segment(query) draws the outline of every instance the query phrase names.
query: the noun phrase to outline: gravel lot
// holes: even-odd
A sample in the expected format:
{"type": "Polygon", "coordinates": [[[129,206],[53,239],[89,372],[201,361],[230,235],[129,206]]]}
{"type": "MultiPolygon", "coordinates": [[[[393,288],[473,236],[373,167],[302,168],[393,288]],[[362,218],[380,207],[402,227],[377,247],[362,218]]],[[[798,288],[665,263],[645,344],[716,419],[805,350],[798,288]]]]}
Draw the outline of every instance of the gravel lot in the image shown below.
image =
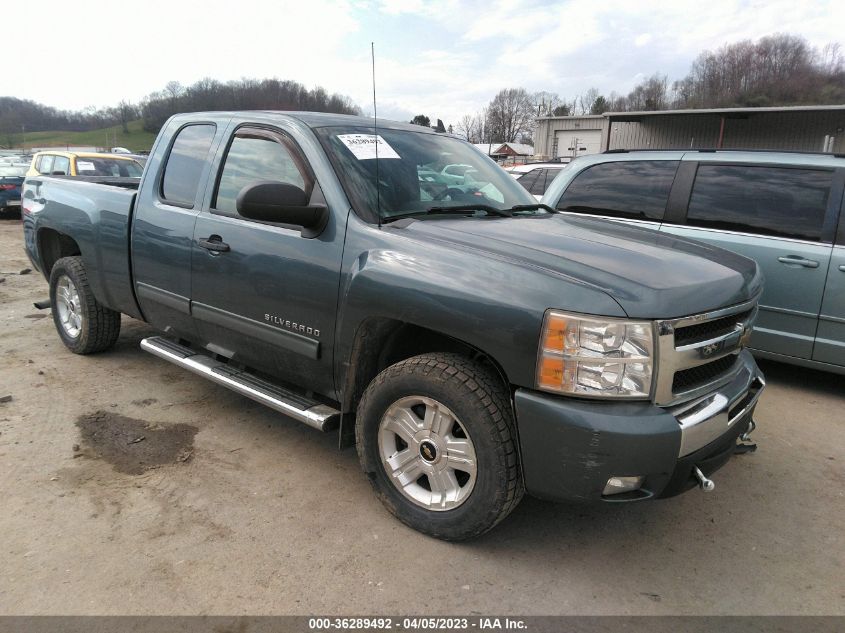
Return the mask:
{"type": "Polygon", "coordinates": [[[772,363],[762,364],[770,383],[757,409],[757,453],[736,457],[714,477],[718,489],[708,496],[695,490],[675,499],[634,505],[596,506],[556,505],[528,499],[492,533],[468,544],[448,544],[417,534],[390,517],[371,492],[352,449],[337,450],[335,434],[321,434],[141,351],[138,342],[152,331],[142,323],[125,318],[116,349],[84,358],[67,352],[56,336],[49,313],[36,310],[31,303],[47,298],[47,285],[39,273],[19,274],[30,265],[23,252],[21,221],[0,219],[0,396],[13,396],[0,409],[0,614],[446,614],[845,614],[845,378],[772,363]],[[114,454],[121,443],[147,451],[138,458],[152,470],[114,454]]]}

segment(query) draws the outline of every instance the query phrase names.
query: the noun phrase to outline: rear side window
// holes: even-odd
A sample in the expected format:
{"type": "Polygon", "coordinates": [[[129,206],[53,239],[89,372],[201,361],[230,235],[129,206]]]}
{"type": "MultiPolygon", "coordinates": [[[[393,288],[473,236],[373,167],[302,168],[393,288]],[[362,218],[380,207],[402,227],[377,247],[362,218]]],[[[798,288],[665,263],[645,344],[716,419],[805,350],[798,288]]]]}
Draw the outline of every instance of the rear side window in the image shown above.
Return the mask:
{"type": "Polygon", "coordinates": [[[55,156],[47,154],[40,157],[38,163],[36,167],[37,171],[41,174],[45,174],[49,175],[51,173],[54,157],[55,156]]]}
{"type": "Polygon", "coordinates": [[[543,169],[534,169],[517,178],[517,182],[530,192],[533,193],[532,189],[542,175],[543,169]]]}
{"type": "Polygon", "coordinates": [[[199,186],[200,179],[216,129],[211,123],[185,126],[178,134],[174,142],[168,157],[162,181],[162,198],[170,202],[184,206],[192,207],[194,203],[199,186]]]}
{"type": "Polygon", "coordinates": [[[560,168],[548,168],[543,170],[544,174],[544,177],[538,180],[531,191],[532,194],[543,195],[549,187],[561,170],[560,168]]]}
{"type": "Polygon", "coordinates": [[[528,190],[532,194],[538,195],[542,195],[545,191],[545,182],[548,174],[548,170],[543,169],[537,170],[539,174],[536,180],[528,190]]]}
{"type": "Polygon", "coordinates": [[[622,161],[599,164],[582,171],[570,184],[557,205],[559,210],[615,217],[646,220],[662,220],[679,161],[622,161]]]}
{"type": "Polygon", "coordinates": [[[820,241],[833,175],[832,171],[739,165],[711,165],[703,164],[698,167],[686,218],[689,225],[814,241],[820,241]]]}
{"type": "Polygon", "coordinates": [[[236,214],[236,198],[240,191],[248,185],[263,181],[276,181],[295,185],[310,195],[311,185],[310,179],[303,176],[302,161],[297,153],[285,138],[264,130],[241,129],[233,139],[227,154],[220,177],[213,206],[215,210],[229,214],[236,214]]]}
{"type": "Polygon", "coordinates": [[[69,174],[70,162],[69,158],[62,156],[55,156],[51,169],[51,173],[61,172],[64,176],[69,174]]]}

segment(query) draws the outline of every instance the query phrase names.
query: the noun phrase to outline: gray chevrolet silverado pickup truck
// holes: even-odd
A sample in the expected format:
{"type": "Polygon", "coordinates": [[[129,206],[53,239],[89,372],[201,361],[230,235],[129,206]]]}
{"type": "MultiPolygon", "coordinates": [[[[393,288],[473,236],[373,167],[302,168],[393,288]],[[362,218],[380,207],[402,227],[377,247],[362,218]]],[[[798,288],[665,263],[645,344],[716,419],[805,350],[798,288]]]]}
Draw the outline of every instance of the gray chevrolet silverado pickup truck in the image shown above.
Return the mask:
{"type": "Polygon", "coordinates": [[[219,112],[176,115],[162,128],[141,179],[72,179],[36,175],[25,181],[22,206],[27,254],[49,282],[52,314],[60,338],[73,353],[106,351],[117,340],[122,314],[145,321],[162,333],[142,340],[142,349],[323,431],[338,429],[342,444],[355,442],[362,466],[387,509],[413,529],[454,541],[482,534],[510,513],[525,493],[552,500],[624,502],[671,496],[694,487],[713,489],[711,477],[754,428],[753,411],[765,381],[745,345],[754,320],[763,281],[754,262],[721,249],[640,228],[596,219],[565,216],[539,204],[510,176],[466,142],[424,128],[356,117],[311,113],[219,112]],[[471,165],[462,179],[438,177],[449,164],[471,165]]]}

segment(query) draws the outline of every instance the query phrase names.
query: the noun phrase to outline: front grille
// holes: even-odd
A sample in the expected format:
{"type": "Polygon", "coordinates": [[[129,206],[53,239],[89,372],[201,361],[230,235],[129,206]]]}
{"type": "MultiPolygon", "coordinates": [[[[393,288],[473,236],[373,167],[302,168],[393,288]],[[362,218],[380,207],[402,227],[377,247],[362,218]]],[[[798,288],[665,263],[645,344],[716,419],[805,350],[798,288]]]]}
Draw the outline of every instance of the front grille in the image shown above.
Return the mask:
{"type": "Polygon", "coordinates": [[[672,386],[672,391],[676,394],[697,388],[713,381],[721,375],[729,372],[737,360],[737,356],[732,354],[706,364],[679,371],[674,374],[672,386]]]}
{"type": "Polygon", "coordinates": [[[738,372],[739,358],[744,335],[752,325],[757,313],[756,299],[743,304],[710,312],[657,322],[659,366],[654,391],[654,402],[659,406],[672,406],[707,393],[738,372]]]}
{"type": "Polygon", "coordinates": [[[735,329],[737,324],[746,320],[752,312],[750,310],[737,314],[731,315],[713,320],[682,327],[675,330],[675,342],[676,346],[681,346],[697,342],[708,340],[728,333],[735,329]]]}

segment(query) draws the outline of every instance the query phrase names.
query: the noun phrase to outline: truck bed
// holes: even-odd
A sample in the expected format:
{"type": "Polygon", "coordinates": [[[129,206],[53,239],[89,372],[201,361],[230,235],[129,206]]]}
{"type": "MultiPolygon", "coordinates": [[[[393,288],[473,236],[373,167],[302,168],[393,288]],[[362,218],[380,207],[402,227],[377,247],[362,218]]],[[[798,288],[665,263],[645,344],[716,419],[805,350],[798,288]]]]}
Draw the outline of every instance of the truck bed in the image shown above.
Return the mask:
{"type": "Polygon", "coordinates": [[[35,176],[26,179],[23,206],[24,229],[28,250],[36,267],[43,272],[43,262],[50,257],[47,247],[50,230],[71,234],[77,242],[85,264],[91,288],[100,302],[111,309],[135,316],[140,314],[133,292],[129,252],[129,234],[139,178],[44,176],[35,176]]]}
{"type": "MultiPolygon", "coordinates": [[[[77,182],[83,182],[107,185],[129,189],[138,190],[140,183],[140,178],[136,177],[96,176],[76,176],[59,175],[55,176],[50,176],[51,179],[66,180],[77,182]]],[[[35,178],[47,178],[43,176],[35,178]]]]}

